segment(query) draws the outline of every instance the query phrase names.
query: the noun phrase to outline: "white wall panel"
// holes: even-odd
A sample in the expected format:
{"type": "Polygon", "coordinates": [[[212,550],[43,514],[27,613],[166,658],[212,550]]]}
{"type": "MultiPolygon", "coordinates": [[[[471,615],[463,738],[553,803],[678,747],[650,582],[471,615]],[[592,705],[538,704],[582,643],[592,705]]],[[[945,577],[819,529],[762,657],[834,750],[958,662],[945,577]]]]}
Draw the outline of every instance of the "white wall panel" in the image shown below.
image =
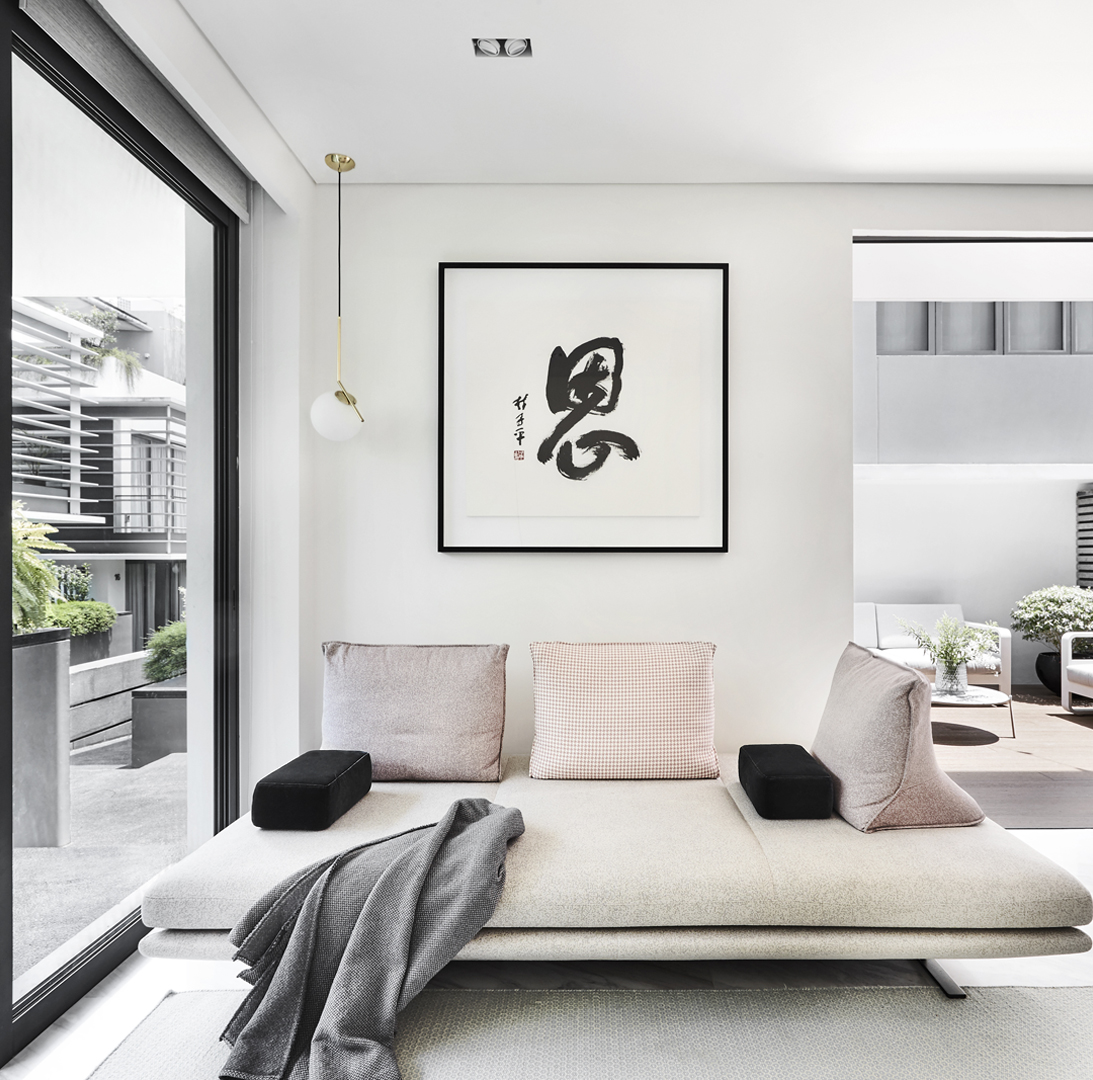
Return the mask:
{"type": "Polygon", "coordinates": [[[1065,300],[1093,298],[1093,235],[1083,242],[897,243],[859,243],[854,246],[853,290],[855,300],[943,300],[954,301],[1065,300]]]}

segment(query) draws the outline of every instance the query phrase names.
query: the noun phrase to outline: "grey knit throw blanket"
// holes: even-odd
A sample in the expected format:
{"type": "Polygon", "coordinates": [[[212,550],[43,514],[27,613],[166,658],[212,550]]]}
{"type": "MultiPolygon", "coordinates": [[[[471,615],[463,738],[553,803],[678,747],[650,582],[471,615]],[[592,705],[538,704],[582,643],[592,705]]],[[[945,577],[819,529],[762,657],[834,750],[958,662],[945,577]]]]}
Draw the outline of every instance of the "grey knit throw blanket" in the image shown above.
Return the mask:
{"type": "Polygon", "coordinates": [[[439,822],[356,847],[317,863],[284,880],[253,906],[230,934],[239,959],[251,966],[242,976],[254,986],[221,1037],[233,1047],[220,1076],[242,1080],[400,1080],[392,1048],[397,1015],[490,919],[504,883],[507,843],[524,832],[521,812],[479,798],[455,801],[439,822]]]}

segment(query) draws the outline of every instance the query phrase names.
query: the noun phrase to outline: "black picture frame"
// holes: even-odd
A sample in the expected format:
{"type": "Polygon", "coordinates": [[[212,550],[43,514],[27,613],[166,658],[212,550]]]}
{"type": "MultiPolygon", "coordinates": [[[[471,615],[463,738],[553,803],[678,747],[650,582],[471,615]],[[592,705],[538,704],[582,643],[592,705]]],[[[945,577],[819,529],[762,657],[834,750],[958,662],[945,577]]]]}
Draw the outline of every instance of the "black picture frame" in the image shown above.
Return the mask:
{"type": "MultiPolygon", "coordinates": [[[[728,548],[728,263],[583,262],[443,262],[438,265],[438,551],[443,552],[726,552],[728,548]],[[583,442],[571,415],[586,412],[585,405],[562,406],[557,382],[553,398],[545,392],[546,370],[575,374],[599,362],[604,386],[615,387],[591,413],[614,413],[622,383],[623,353],[640,357],[628,369],[632,419],[638,408],[656,430],[662,459],[687,452],[692,468],[675,471],[647,452],[640,482],[616,470],[613,503],[605,512],[569,512],[569,501],[589,503],[591,488],[559,484],[553,468],[570,480],[591,480],[591,470],[618,469],[640,457],[635,441],[617,431],[588,431],[583,442]],[[541,367],[543,384],[531,390],[532,406],[514,413],[514,460],[549,465],[550,478],[501,463],[502,420],[500,394],[511,363],[519,392],[541,367]],[[694,348],[658,348],[679,328],[694,336],[694,348]],[[478,419],[479,402],[467,387],[499,386],[478,419]],[[564,458],[550,449],[572,425],[575,437],[564,458]],[[687,365],[684,389],[673,388],[666,371],[687,365]],[[546,513],[505,513],[505,504],[547,507],[546,513]],[[605,319],[601,337],[593,303],[601,296],[605,319]],[[588,349],[609,341],[607,372],[602,358],[588,349]],[[628,326],[628,342],[610,334],[619,323],[628,326]],[[532,407],[537,408],[535,430],[522,430],[532,407]],[[556,370],[550,363],[568,348],[569,352],[556,370]],[[560,418],[551,435],[540,443],[543,431],[560,418]],[[669,438],[675,424],[679,438],[669,438]]],[[[605,424],[625,420],[623,408],[605,424]]]]}

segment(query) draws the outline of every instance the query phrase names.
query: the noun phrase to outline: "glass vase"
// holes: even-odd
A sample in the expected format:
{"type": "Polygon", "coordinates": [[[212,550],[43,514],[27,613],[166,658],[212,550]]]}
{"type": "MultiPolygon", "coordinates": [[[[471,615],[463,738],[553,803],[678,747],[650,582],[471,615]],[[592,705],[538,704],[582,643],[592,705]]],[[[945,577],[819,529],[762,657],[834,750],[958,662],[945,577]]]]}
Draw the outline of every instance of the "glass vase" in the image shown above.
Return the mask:
{"type": "Polygon", "coordinates": [[[935,681],[935,690],[939,693],[954,696],[964,696],[968,690],[967,667],[965,663],[951,667],[938,663],[936,668],[935,681]]]}

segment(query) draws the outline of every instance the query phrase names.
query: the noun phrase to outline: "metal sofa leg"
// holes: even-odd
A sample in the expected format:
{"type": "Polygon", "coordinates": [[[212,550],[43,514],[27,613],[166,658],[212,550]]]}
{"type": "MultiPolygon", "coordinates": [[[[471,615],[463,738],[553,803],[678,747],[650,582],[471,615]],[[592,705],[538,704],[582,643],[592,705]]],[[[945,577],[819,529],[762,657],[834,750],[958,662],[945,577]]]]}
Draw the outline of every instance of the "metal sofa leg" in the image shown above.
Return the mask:
{"type": "Polygon", "coordinates": [[[955,999],[965,999],[967,995],[963,988],[959,986],[937,960],[927,959],[921,962],[929,974],[948,998],[955,999]]]}

